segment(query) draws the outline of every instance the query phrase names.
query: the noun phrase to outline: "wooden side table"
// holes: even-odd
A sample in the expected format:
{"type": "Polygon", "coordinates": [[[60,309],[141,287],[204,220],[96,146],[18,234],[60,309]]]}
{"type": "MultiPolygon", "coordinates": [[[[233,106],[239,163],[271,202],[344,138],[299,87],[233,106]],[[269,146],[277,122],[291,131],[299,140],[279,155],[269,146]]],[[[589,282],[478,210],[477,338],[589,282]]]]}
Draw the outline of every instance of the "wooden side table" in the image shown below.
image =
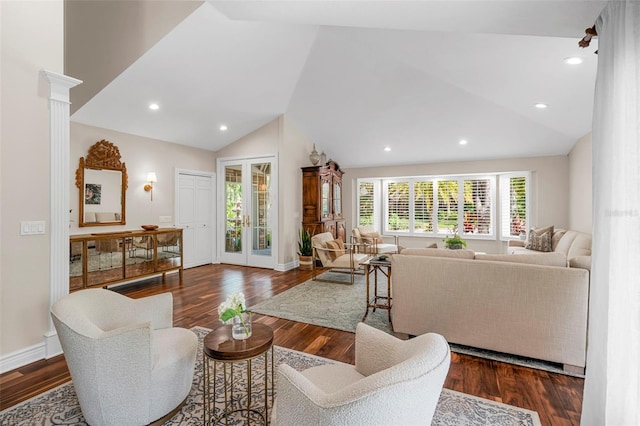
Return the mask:
{"type": "Polygon", "coordinates": [[[230,414],[246,412],[246,424],[250,423],[251,413],[255,413],[261,418],[264,425],[268,425],[268,352],[271,348],[271,402],[273,406],[274,390],[274,374],[273,330],[266,325],[253,323],[251,337],[244,340],[236,340],[232,338],[231,325],[224,325],[214,330],[205,336],[203,347],[203,387],[204,425],[217,424],[224,420],[227,426],[230,414]],[[252,360],[264,354],[264,409],[252,408],[252,360]],[[246,362],[247,396],[247,402],[246,407],[233,408],[233,389],[234,383],[233,364],[237,362],[246,362]],[[224,409],[220,415],[214,417],[217,394],[215,383],[217,370],[220,366],[222,364],[224,387],[224,409]],[[230,368],[230,372],[227,376],[227,363],[230,368]],[[213,363],[213,376],[210,375],[211,369],[213,363]],[[213,387],[213,395],[211,395],[211,387],[213,387]]]}
{"type": "Polygon", "coordinates": [[[390,324],[392,324],[391,315],[392,302],[391,285],[391,261],[377,260],[373,258],[362,263],[366,269],[366,300],[367,302],[366,311],[362,319],[363,322],[368,314],[371,307],[375,313],[376,308],[388,310],[388,317],[390,324]],[[387,277],[387,292],[386,296],[382,296],[378,295],[378,270],[387,277]],[[372,271],[374,276],[374,288],[373,295],[370,294],[370,276],[372,271]]]}

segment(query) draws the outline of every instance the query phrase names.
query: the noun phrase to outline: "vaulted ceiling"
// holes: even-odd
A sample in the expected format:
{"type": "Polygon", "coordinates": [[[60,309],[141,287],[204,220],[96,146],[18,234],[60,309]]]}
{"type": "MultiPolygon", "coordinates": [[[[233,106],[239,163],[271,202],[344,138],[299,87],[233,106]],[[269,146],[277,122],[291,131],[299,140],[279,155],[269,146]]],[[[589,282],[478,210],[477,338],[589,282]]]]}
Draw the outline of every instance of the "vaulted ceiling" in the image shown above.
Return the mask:
{"type": "Polygon", "coordinates": [[[595,41],[587,50],[577,47],[585,28],[592,26],[605,2],[590,1],[473,1],[211,1],[205,2],[72,115],[73,121],[215,151],[284,114],[313,142],[344,167],[353,167],[567,154],[578,139],[590,131],[597,60],[595,41]],[[567,65],[563,60],[576,55],[584,59],[581,65],[567,65]],[[161,108],[153,112],[147,106],[156,102],[161,108]],[[541,102],[549,105],[545,110],[533,106],[541,102]],[[462,138],[469,142],[463,146],[458,143],[462,138]],[[222,123],[229,129],[220,132],[222,123]]]}

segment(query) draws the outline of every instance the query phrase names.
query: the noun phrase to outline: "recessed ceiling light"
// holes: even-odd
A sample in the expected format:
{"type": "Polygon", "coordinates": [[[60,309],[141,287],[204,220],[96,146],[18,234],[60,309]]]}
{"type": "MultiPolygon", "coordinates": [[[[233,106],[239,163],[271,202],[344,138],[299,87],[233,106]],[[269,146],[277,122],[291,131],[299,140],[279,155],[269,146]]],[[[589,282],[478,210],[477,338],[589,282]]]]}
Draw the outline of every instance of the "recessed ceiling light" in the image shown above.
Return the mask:
{"type": "Polygon", "coordinates": [[[571,65],[578,65],[582,63],[583,63],[583,59],[579,57],[569,57],[564,59],[564,63],[571,65]]]}
{"type": "Polygon", "coordinates": [[[469,142],[467,140],[463,139],[459,141],[459,144],[461,145],[465,145],[469,142]]]}
{"type": "Polygon", "coordinates": [[[391,148],[389,147],[385,147],[384,150],[386,152],[390,152],[391,150],[391,148]]]}
{"type": "Polygon", "coordinates": [[[149,109],[153,110],[157,110],[159,109],[159,105],[156,103],[152,103],[149,105],[149,109]]]}
{"type": "Polygon", "coordinates": [[[224,125],[220,125],[219,130],[222,131],[226,131],[228,129],[227,125],[226,125],[222,124],[224,125]]]}
{"type": "Polygon", "coordinates": [[[548,107],[548,105],[544,103],[536,103],[534,106],[539,109],[544,109],[548,107]]]}

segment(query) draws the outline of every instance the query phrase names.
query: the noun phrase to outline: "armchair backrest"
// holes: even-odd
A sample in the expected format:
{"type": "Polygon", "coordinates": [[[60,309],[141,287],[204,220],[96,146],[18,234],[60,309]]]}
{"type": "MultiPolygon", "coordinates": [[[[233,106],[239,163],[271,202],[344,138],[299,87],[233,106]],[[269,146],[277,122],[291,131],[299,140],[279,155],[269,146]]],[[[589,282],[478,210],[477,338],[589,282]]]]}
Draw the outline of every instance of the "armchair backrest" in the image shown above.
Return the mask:
{"type": "Polygon", "coordinates": [[[370,234],[376,232],[377,232],[374,226],[370,225],[362,225],[364,226],[359,226],[352,229],[352,235],[354,238],[354,242],[359,243],[365,242],[363,240],[362,242],[363,235],[370,234]]]}
{"type": "Polygon", "coordinates": [[[312,244],[313,250],[315,254],[322,264],[324,266],[330,263],[331,259],[327,250],[326,243],[334,240],[333,234],[329,232],[317,234],[312,237],[312,244]]]}
{"type": "Polygon", "coordinates": [[[137,322],[134,300],[109,290],[99,289],[88,289],[72,293],[57,301],[51,308],[51,315],[60,340],[84,416],[90,424],[114,424],[115,420],[105,417],[105,413],[121,412],[132,418],[148,418],[151,404],[151,374],[153,359],[151,344],[152,322],[137,322]]]}

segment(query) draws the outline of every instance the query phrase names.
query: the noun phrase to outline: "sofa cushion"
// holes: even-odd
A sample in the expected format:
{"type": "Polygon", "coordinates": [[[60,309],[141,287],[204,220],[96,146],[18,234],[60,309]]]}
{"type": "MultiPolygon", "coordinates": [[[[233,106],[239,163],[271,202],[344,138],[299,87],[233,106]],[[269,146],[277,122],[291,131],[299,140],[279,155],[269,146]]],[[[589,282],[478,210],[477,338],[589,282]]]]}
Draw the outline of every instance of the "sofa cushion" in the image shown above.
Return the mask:
{"type": "Polygon", "coordinates": [[[525,248],[531,250],[546,252],[552,251],[552,237],[554,225],[542,228],[531,228],[529,235],[528,241],[525,248]]]}
{"type": "Polygon", "coordinates": [[[579,256],[591,256],[591,236],[592,235],[568,229],[559,241],[554,251],[565,253],[568,259],[579,256]]]}
{"type": "Polygon", "coordinates": [[[552,247],[552,251],[556,251],[556,248],[560,240],[564,235],[567,231],[563,229],[554,229],[552,236],[552,240],[551,243],[552,247]]]}
{"type": "Polygon", "coordinates": [[[519,254],[518,255],[500,254],[476,254],[474,259],[479,260],[501,261],[519,263],[542,265],[546,266],[567,267],[567,257],[562,253],[548,252],[550,253],[519,254]]]}
{"type": "Polygon", "coordinates": [[[585,269],[590,271],[591,265],[591,256],[578,256],[570,259],[569,260],[569,266],[573,268],[578,268],[585,269]]]}
{"type": "Polygon", "coordinates": [[[402,250],[401,254],[408,255],[416,255],[434,257],[461,258],[459,259],[474,259],[475,253],[473,250],[465,249],[452,250],[448,249],[426,248],[409,248],[402,250]]]}

